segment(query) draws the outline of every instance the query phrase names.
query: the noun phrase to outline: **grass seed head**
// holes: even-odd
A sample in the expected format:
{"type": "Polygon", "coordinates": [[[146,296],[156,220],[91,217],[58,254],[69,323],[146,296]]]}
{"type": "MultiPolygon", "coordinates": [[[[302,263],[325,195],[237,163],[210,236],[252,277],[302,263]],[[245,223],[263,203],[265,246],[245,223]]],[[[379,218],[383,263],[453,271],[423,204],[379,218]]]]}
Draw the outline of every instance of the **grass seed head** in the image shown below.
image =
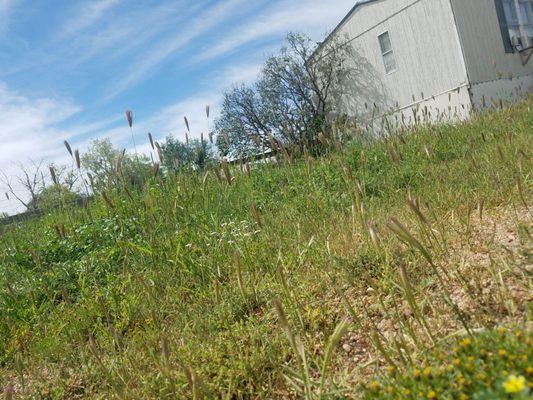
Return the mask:
{"type": "Polygon", "coordinates": [[[76,149],[74,153],[75,156],[76,166],[79,171],[81,168],[81,163],[80,154],[78,149],[76,149]]]}
{"type": "Polygon", "coordinates": [[[155,145],[160,162],[163,163],[164,158],[164,154],[162,149],[159,143],[157,142],[155,142],[155,145]]]}
{"type": "Polygon", "coordinates": [[[219,304],[222,302],[221,291],[220,283],[218,279],[216,278],[214,279],[214,283],[215,299],[217,304],[219,304]]]}
{"type": "Polygon", "coordinates": [[[164,363],[168,366],[169,365],[170,351],[168,338],[164,335],[162,335],[161,341],[162,355],[164,363]]]}
{"type": "Polygon", "coordinates": [[[128,125],[131,130],[133,123],[133,112],[131,110],[127,110],[125,113],[128,125]]]}
{"type": "Polygon", "coordinates": [[[155,178],[158,174],[160,168],[160,164],[157,162],[153,164],[152,173],[155,178]]]}
{"type": "Polygon", "coordinates": [[[263,228],[261,218],[256,206],[255,203],[252,202],[250,205],[250,209],[253,215],[256,222],[260,229],[262,229],[263,228]]]}
{"type": "Polygon", "coordinates": [[[55,185],[58,185],[58,182],[55,170],[53,166],[49,166],[50,173],[52,180],[55,185]]]}
{"type": "Polygon", "coordinates": [[[112,209],[116,208],[115,207],[115,206],[105,191],[101,191],[102,197],[107,205],[112,209]]]}
{"type": "Polygon", "coordinates": [[[71,157],[73,156],[72,148],[71,147],[68,141],[66,140],[65,139],[64,144],[67,150],[71,157]]]}
{"type": "Polygon", "coordinates": [[[376,228],[374,224],[370,219],[367,224],[368,230],[373,244],[378,248],[379,248],[380,244],[379,238],[377,234],[376,228]]]}
{"type": "Polygon", "coordinates": [[[225,176],[227,182],[231,187],[232,183],[232,178],[228,163],[226,159],[223,159],[222,162],[222,166],[225,176]]]}

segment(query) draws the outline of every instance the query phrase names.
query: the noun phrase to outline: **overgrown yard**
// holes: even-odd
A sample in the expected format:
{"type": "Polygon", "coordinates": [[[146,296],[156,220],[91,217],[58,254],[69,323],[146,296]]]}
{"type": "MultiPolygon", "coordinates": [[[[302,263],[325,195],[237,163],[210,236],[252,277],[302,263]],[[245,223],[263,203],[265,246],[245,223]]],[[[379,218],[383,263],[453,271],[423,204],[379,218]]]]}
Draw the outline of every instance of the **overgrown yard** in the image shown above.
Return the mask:
{"type": "Polygon", "coordinates": [[[3,230],[0,246],[0,384],[7,397],[52,398],[229,398],[337,398],[462,399],[527,398],[533,376],[531,333],[532,246],[531,229],[533,105],[531,98],[509,109],[484,113],[465,124],[423,128],[379,140],[363,139],[354,129],[351,142],[342,146],[331,139],[329,153],[322,157],[252,165],[251,169],[227,166],[201,174],[154,176],[142,190],[117,186],[84,209],[70,209],[3,230]]]}

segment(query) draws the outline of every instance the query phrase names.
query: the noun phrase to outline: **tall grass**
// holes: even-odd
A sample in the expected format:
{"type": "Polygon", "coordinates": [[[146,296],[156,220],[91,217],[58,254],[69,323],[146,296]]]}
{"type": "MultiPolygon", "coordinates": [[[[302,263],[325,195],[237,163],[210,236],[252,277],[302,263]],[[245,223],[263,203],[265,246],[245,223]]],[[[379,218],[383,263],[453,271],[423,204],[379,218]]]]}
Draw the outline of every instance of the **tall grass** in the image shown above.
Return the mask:
{"type": "MultiPolygon", "coordinates": [[[[477,115],[470,123],[421,127],[377,140],[363,139],[345,126],[344,136],[354,135],[349,144],[323,136],[326,156],[296,159],[283,146],[275,163],[244,164],[243,169],[225,162],[207,173],[161,174],[158,162],[143,188],[132,187],[119,179],[85,209],[70,209],[1,231],[0,255],[0,385],[22,396],[41,398],[353,398],[365,392],[358,384],[384,371],[406,374],[434,353],[447,350],[452,337],[472,337],[499,324],[524,324],[526,295],[531,289],[531,273],[520,262],[521,253],[530,242],[531,159],[530,146],[533,117],[530,99],[511,108],[477,115]],[[516,227],[514,248],[502,242],[498,225],[516,227]]],[[[379,389],[381,380],[368,390],[379,389]]]]}

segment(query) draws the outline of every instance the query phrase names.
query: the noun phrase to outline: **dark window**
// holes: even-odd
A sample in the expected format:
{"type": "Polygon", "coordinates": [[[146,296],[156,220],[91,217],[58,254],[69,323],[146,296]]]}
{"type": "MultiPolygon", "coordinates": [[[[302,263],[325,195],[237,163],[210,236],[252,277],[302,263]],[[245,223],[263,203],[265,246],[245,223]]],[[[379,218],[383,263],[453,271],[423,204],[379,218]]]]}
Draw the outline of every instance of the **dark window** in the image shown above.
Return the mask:
{"type": "Polygon", "coordinates": [[[397,66],[393,49],[392,45],[388,31],[378,36],[380,47],[381,52],[383,59],[385,70],[387,74],[392,72],[396,70],[397,66]]]}
{"type": "Polygon", "coordinates": [[[496,0],[496,8],[506,52],[512,52],[533,46],[533,0],[496,0]]]}

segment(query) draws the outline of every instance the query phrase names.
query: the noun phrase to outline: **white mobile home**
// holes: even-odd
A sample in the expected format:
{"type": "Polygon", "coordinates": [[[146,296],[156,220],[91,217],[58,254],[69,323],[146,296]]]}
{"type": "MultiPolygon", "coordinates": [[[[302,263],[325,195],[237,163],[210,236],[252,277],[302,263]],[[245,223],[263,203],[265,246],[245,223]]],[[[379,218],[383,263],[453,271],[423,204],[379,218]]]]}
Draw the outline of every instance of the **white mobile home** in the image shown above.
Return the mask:
{"type": "MultiPolygon", "coordinates": [[[[466,118],[473,108],[481,108],[503,100],[512,100],[533,88],[533,40],[533,0],[362,0],[357,2],[326,40],[339,39],[348,40],[374,69],[375,75],[380,79],[388,107],[392,107],[395,115],[412,122],[424,116],[436,117],[444,114],[451,118],[466,118]]],[[[357,110],[353,110],[353,115],[358,115],[357,110]]]]}

